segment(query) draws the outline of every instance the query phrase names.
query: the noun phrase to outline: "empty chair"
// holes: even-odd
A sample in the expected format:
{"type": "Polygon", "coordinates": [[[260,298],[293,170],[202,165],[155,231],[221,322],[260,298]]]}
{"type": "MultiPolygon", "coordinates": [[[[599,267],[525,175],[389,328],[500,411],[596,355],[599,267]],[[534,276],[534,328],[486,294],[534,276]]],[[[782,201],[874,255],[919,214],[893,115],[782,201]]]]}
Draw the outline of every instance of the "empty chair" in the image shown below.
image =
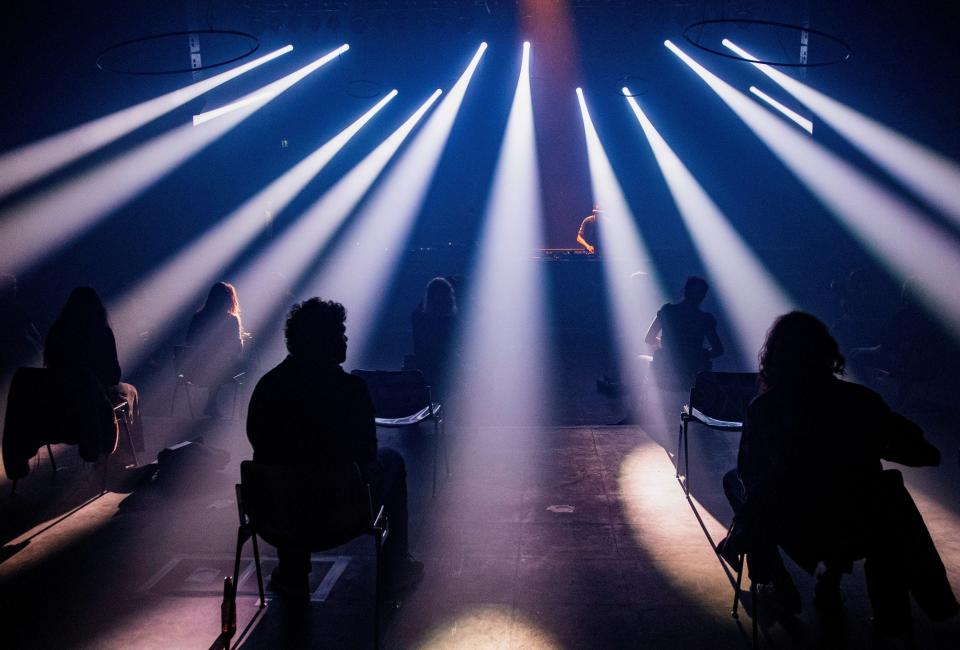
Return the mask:
{"type": "Polygon", "coordinates": [[[712,430],[741,432],[749,403],[756,394],[758,377],[758,373],[738,373],[705,371],[697,374],[694,386],[691,390],[689,403],[682,408],[676,463],[676,476],[683,486],[685,493],[689,495],[689,465],[688,428],[691,423],[697,423],[712,430]],[[681,454],[684,460],[684,469],[681,474],[680,465],[681,454]]]}
{"type": "Polygon", "coordinates": [[[441,412],[443,404],[433,401],[430,388],[420,370],[405,370],[395,371],[354,369],[351,373],[365,380],[374,408],[376,426],[391,428],[401,428],[415,425],[428,420],[432,422],[434,435],[432,493],[436,494],[439,449],[443,444],[445,467],[449,476],[449,461],[444,436],[444,423],[441,412]]]}

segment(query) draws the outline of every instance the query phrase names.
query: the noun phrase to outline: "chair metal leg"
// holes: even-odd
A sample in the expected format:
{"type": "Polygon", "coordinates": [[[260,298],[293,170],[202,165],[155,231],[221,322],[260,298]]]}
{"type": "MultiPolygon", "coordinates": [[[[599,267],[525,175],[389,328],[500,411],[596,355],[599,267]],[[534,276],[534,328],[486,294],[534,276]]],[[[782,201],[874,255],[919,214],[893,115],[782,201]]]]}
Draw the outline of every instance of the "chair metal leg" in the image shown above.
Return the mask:
{"type": "MultiPolygon", "coordinates": [[[[238,529],[233,578],[234,590],[236,590],[239,577],[241,555],[243,546],[249,534],[242,525],[238,529]]],[[[257,556],[255,554],[255,561],[257,556]]]]}
{"type": "Polygon", "coordinates": [[[383,576],[383,560],[382,556],[383,542],[382,533],[379,532],[374,535],[376,552],[375,555],[375,592],[374,615],[374,640],[373,645],[375,650],[379,650],[380,634],[380,618],[383,576]]]}
{"type": "Polygon", "coordinates": [[[444,460],[447,479],[450,475],[450,466],[449,459],[448,442],[446,437],[445,424],[443,420],[440,421],[441,441],[443,448],[444,460]]]}
{"type": "Polygon", "coordinates": [[[54,456],[51,445],[49,443],[45,446],[48,452],[49,458],[53,472],[56,473],[58,469],[54,456]]]}
{"type": "Polygon", "coordinates": [[[126,434],[127,441],[134,459],[134,463],[133,467],[139,467],[139,459],[135,448],[130,429],[125,416],[121,416],[120,423],[126,434]]]}
{"type": "Polygon", "coordinates": [[[436,497],[437,477],[437,469],[439,452],[440,438],[440,425],[438,421],[434,420],[433,468],[432,471],[432,496],[436,497]]]}
{"type": "Polygon", "coordinates": [[[751,585],[750,590],[753,609],[752,616],[752,645],[755,650],[759,649],[760,645],[759,636],[758,613],[759,606],[757,594],[757,586],[755,582],[751,581],[751,585]]]}
{"type": "Polygon", "coordinates": [[[688,443],[689,439],[688,432],[688,423],[684,421],[684,434],[683,438],[684,448],[684,463],[685,467],[684,474],[684,486],[685,494],[689,497],[689,452],[688,443]]]}
{"type": "Polygon", "coordinates": [[[735,590],[734,599],[731,614],[733,618],[739,618],[739,612],[740,596],[742,584],[742,579],[744,564],[744,556],[740,555],[740,568],[737,572],[735,590]]]}
{"type": "Polygon", "coordinates": [[[259,606],[261,609],[265,607],[265,596],[261,562],[256,534],[252,532],[251,536],[254,555],[258,586],[258,591],[260,599],[260,603],[259,606]]]}

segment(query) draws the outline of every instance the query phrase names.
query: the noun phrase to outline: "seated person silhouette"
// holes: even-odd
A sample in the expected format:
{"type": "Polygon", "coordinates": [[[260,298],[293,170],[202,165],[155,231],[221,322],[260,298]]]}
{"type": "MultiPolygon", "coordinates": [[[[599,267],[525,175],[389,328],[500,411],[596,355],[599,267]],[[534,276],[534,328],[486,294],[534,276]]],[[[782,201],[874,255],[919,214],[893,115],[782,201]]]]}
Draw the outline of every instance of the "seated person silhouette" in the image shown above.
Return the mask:
{"type": "MultiPolygon", "coordinates": [[[[99,381],[113,404],[128,403],[127,425],[134,445],[139,452],[143,450],[143,433],[138,391],[132,384],[121,382],[121,372],[114,333],[110,326],[106,309],[96,291],[90,287],[78,287],[73,290],[46,337],[43,356],[44,366],[50,368],[82,368],[90,370],[99,381]]],[[[125,440],[122,435],[119,443],[124,444],[125,440]]]]}
{"type": "Polygon", "coordinates": [[[448,394],[448,373],[456,364],[457,353],[454,349],[454,341],[457,329],[458,314],[454,289],[450,281],[442,277],[434,277],[427,285],[423,301],[412,314],[412,329],[416,367],[421,370],[431,388],[431,395],[435,400],[442,401],[448,394]]]}
{"type": "Polygon", "coordinates": [[[662,306],[646,333],[645,342],[655,348],[654,357],[651,368],[658,386],[666,390],[679,391],[689,391],[693,385],[698,372],[710,370],[712,366],[712,359],[721,356],[725,350],[716,332],[716,320],[713,315],[700,309],[710,286],[702,277],[690,276],[685,282],[682,299],[677,303],[669,303],[662,306]]]}
{"type": "Polygon", "coordinates": [[[789,613],[800,612],[800,599],[776,547],[780,547],[811,575],[821,561],[826,569],[817,578],[814,601],[823,612],[836,612],[842,607],[841,575],[852,571],[852,562],[865,557],[865,574],[876,627],[882,632],[899,635],[910,627],[910,593],[929,617],[939,620],[953,615],[959,609],[938,553],[898,471],[882,469],[881,458],[911,466],[938,465],[940,451],[925,441],[919,426],[891,411],[875,391],[839,379],[845,361],[826,326],[809,313],[793,312],[779,318],[772,327],[760,354],[761,393],[751,402],[742,435],[736,469],[724,476],[724,489],[736,514],[730,533],[717,547],[724,558],[735,563],[738,553],[749,552],[751,578],[758,582],[773,582],[775,600],[789,613]]]}
{"type": "Polygon", "coordinates": [[[220,388],[228,383],[238,367],[243,349],[243,334],[240,316],[240,306],[236,290],[233,285],[225,282],[217,282],[211,288],[204,304],[191,318],[186,339],[187,345],[195,347],[190,372],[192,381],[210,388],[204,413],[212,417],[221,417],[217,399],[220,388]]]}
{"type": "MultiPolygon", "coordinates": [[[[414,584],[423,575],[423,565],[408,555],[406,470],[402,457],[392,449],[378,448],[372,403],[363,380],[345,372],[341,367],[346,358],[345,309],[341,304],[314,297],[293,306],[286,321],[285,334],[289,355],[260,379],[251,397],[247,421],[247,434],[253,448],[255,462],[283,466],[321,466],[328,463],[356,462],[371,487],[375,508],[384,505],[390,522],[390,533],[384,548],[386,583],[396,591],[414,584]]],[[[310,554],[305,550],[293,548],[277,548],[279,564],[271,576],[272,589],[282,596],[296,600],[306,599],[309,595],[310,554]]]]}

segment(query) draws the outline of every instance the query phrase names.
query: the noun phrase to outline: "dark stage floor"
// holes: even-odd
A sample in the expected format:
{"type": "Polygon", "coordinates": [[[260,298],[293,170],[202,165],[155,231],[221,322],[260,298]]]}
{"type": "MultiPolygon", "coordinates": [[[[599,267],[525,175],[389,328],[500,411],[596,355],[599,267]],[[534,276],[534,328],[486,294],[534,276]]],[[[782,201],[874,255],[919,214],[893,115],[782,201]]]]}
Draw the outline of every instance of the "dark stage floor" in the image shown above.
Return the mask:
{"type": "MultiPolygon", "coordinates": [[[[675,426],[637,426],[451,429],[451,475],[430,498],[430,443],[424,436],[381,432],[381,442],[403,452],[411,475],[411,522],[413,553],[427,564],[426,578],[384,620],[384,647],[522,648],[750,647],[750,616],[741,616],[743,630],[729,613],[734,590],[696,517],[716,540],[731,515],[719,488],[721,474],[734,463],[737,437],[699,430],[692,435],[692,501],[688,503],[675,479],[672,454],[675,426]]],[[[198,466],[151,477],[155,468],[113,472],[108,493],[98,497],[100,471],[77,460],[70,447],[55,450],[64,469],[53,479],[45,456],[11,499],[7,482],[0,484],[4,560],[0,564],[0,645],[6,648],[69,647],[112,648],[209,648],[218,637],[222,579],[231,570],[237,518],[233,492],[239,462],[250,455],[240,420],[215,423],[151,417],[146,425],[153,452],[187,435],[202,433],[208,445],[229,451],[232,460],[223,471],[198,466]]],[[[343,648],[371,646],[373,560],[370,541],[363,540],[314,558],[314,599],[305,611],[292,611],[271,597],[265,610],[258,611],[249,545],[238,600],[239,645],[250,648],[311,647],[343,648]]],[[[847,614],[840,631],[828,631],[812,608],[812,579],[791,566],[805,601],[801,616],[777,622],[768,606],[761,616],[765,647],[908,647],[906,639],[890,641],[872,635],[861,567],[845,583],[847,614]]],[[[904,470],[946,563],[955,588],[960,588],[960,512],[955,439],[937,436],[931,435],[945,452],[944,466],[937,470],[904,470]]],[[[934,625],[916,612],[917,647],[960,648],[960,621],[934,625]]],[[[618,409],[584,393],[580,412],[597,414],[618,409]]],[[[266,572],[273,566],[273,548],[264,548],[266,572]]]]}

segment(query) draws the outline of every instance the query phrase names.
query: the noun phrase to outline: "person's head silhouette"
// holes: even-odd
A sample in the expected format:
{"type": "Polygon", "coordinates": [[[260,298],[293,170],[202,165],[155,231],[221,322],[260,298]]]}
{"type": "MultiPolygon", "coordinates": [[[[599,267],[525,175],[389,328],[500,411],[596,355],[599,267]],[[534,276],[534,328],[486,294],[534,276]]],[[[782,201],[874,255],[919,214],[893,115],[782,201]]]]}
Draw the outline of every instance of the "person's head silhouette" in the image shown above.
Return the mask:
{"type": "Polygon", "coordinates": [[[423,302],[423,311],[429,313],[440,315],[448,315],[455,314],[457,310],[454,287],[445,277],[434,277],[427,285],[423,302]]]}
{"type": "Polygon", "coordinates": [[[209,291],[205,302],[201,311],[220,313],[228,313],[235,316],[239,316],[240,312],[240,306],[238,296],[235,288],[232,284],[225,282],[218,282],[213,285],[209,291]]]}
{"type": "Polygon", "coordinates": [[[693,306],[699,307],[702,303],[708,291],[709,287],[706,281],[701,277],[695,276],[691,276],[686,279],[683,291],[683,302],[687,303],[693,306]]]}
{"type": "Polygon", "coordinates": [[[346,360],[347,338],[345,331],[346,310],[342,304],[314,297],[294,305],[290,310],[285,327],[286,344],[290,355],[324,365],[340,365],[346,360]]]}
{"type": "Polygon", "coordinates": [[[106,308],[96,291],[91,287],[78,287],[72,290],[57,320],[77,326],[92,327],[109,326],[106,308]]]}
{"type": "Polygon", "coordinates": [[[793,311],[778,318],[769,331],[759,357],[760,374],[764,384],[768,388],[783,384],[806,385],[825,381],[844,372],[845,360],[836,341],[823,323],[814,316],[805,312],[793,311]]]}

